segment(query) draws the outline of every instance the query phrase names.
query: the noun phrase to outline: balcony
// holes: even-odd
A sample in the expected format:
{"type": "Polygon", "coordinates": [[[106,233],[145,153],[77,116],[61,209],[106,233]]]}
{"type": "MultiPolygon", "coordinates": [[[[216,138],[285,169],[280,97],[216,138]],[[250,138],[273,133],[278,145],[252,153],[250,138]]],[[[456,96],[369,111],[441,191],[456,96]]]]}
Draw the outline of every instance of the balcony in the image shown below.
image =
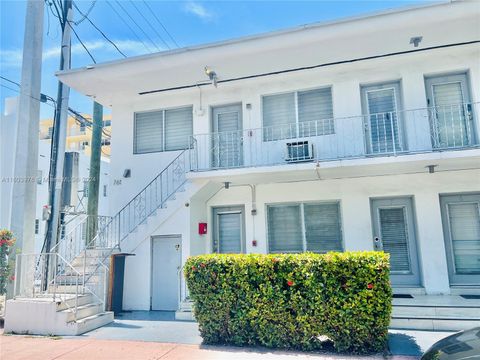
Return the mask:
{"type": "Polygon", "coordinates": [[[479,102],[452,105],[338,118],[260,128],[194,135],[191,140],[191,171],[203,171],[239,168],[282,165],[305,162],[316,162],[413,154],[454,150],[461,150],[479,147],[475,119],[478,113],[479,102]]]}

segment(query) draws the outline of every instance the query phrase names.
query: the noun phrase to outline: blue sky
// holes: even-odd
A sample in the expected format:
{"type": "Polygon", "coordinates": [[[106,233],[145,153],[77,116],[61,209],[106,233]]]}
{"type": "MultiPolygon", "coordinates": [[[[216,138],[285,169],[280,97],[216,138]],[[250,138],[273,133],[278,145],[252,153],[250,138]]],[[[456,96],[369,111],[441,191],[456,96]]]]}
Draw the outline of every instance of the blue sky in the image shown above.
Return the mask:
{"type": "MultiPolygon", "coordinates": [[[[77,0],[76,4],[84,13],[90,9],[89,17],[128,57],[176,47],[147,6],[152,9],[157,17],[180,46],[187,46],[265,32],[314,22],[325,21],[382,10],[424,3],[425,1],[283,1],[146,1],[148,6],[141,0],[120,0],[98,1],[77,0]],[[112,7],[121,15],[116,14],[112,7]]],[[[0,75],[19,82],[20,76],[25,15],[25,1],[0,0],[0,75]]],[[[50,13],[45,13],[42,76],[42,92],[55,98],[57,90],[57,83],[54,73],[58,68],[59,58],[60,31],[58,20],[50,13]]],[[[123,58],[86,19],[74,27],[80,37],[98,62],[123,58]]],[[[72,67],[78,67],[93,63],[75,37],[73,38],[72,57],[72,67]]],[[[91,113],[92,103],[88,98],[71,91],[70,107],[82,112],[91,113]]],[[[13,96],[17,93],[4,87],[19,88],[1,79],[1,111],[3,111],[5,97],[13,96]]],[[[51,107],[41,104],[41,118],[51,117],[53,112],[51,107]]],[[[74,19],[78,21],[83,17],[76,11],[74,19]]]]}

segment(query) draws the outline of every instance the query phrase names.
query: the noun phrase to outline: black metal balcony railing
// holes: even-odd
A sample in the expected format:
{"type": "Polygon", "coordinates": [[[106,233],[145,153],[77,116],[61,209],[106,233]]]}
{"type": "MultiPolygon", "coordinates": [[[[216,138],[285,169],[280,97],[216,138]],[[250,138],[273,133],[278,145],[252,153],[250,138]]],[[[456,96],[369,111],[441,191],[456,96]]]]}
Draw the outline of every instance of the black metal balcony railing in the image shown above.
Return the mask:
{"type": "Polygon", "coordinates": [[[478,147],[478,143],[476,119],[479,103],[468,103],[409,110],[380,113],[291,124],[251,129],[195,135],[191,137],[190,163],[192,171],[199,171],[219,169],[278,165],[304,161],[325,161],[376,156],[386,156],[478,147]]]}

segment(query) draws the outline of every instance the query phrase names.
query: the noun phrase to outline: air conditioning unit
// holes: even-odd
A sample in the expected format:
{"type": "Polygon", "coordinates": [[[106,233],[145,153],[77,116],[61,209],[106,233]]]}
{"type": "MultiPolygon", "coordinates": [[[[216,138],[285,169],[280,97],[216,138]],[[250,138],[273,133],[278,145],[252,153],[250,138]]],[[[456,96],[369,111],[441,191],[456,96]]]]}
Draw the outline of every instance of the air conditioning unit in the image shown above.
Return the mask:
{"type": "Polygon", "coordinates": [[[288,162],[296,162],[309,161],[313,159],[313,144],[311,144],[307,141],[301,141],[297,142],[291,142],[286,144],[286,151],[285,160],[288,162]]]}

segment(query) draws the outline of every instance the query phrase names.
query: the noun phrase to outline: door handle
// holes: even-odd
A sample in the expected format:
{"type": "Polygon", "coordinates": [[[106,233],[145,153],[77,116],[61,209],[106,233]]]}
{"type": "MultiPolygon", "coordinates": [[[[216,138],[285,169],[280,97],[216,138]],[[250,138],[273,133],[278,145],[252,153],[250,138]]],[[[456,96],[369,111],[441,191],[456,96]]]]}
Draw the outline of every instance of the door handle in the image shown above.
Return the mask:
{"type": "Polygon", "coordinates": [[[375,237],[373,243],[374,241],[374,250],[377,251],[383,251],[383,244],[382,240],[379,237],[375,237]]]}

